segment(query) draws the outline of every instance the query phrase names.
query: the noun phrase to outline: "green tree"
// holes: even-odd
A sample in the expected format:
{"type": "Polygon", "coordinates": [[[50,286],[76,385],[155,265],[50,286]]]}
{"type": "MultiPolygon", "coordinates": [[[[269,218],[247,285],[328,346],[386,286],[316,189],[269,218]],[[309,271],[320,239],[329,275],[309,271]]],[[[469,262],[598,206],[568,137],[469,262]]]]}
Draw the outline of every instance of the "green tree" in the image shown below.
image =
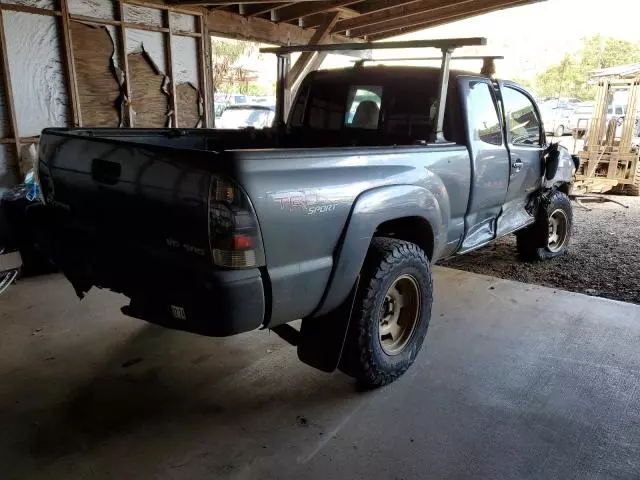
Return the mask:
{"type": "Polygon", "coordinates": [[[630,63],[640,62],[640,42],[635,43],[610,37],[597,36],[582,38],[582,47],[576,52],[572,54],[566,54],[558,64],[552,66],[537,76],[534,83],[537,94],[544,97],[562,96],[573,97],[585,100],[593,99],[594,93],[594,87],[588,83],[590,76],[594,70],[630,63]]]}
{"type": "Polygon", "coordinates": [[[212,63],[213,85],[215,92],[231,91],[237,79],[241,79],[246,78],[247,72],[243,66],[238,64],[240,60],[252,54],[256,48],[256,44],[251,42],[235,40],[217,39],[212,37],[212,63]]]}

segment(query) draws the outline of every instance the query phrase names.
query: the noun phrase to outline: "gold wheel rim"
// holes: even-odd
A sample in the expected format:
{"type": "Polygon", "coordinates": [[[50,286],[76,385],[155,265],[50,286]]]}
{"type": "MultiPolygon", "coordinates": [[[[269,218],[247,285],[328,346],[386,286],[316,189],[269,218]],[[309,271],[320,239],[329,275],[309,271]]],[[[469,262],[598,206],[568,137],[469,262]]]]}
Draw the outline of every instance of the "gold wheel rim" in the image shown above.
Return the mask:
{"type": "Polygon", "coordinates": [[[389,355],[396,355],[402,352],[410,340],[417,326],[421,308],[420,288],[416,279],[411,275],[405,274],[397,278],[388,289],[380,311],[379,334],[380,343],[384,352],[389,355]]]}
{"type": "Polygon", "coordinates": [[[567,217],[564,211],[560,209],[555,209],[549,217],[548,228],[548,237],[547,248],[549,251],[554,253],[560,251],[564,245],[566,241],[568,226],[568,222],[567,217]]]}

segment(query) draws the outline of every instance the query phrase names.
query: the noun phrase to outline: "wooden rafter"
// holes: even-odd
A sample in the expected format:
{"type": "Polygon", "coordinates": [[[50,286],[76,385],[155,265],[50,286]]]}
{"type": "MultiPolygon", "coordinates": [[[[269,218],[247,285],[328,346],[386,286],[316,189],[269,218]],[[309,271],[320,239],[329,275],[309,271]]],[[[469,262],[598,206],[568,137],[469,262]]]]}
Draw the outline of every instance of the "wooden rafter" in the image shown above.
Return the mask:
{"type": "Polygon", "coordinates": [[[422,0],[369,0],[360,5],[358,5],[357,9],[360,14],[366,14],[381,11],[395,7],[401,6],[406,4],[416,3],[422,0]]]}
{"type": "Polygon", "coordinates": [[[359,16],[342,20],[338,22],[334,28],[333,33],[343,32],[355,27],[362,26],[369,19],[383,18],[390,19],[388,10],[396,9],[405,5],[423,3],[424,0],[407,0],[403,1],[397,0],[374,0],[357,6],[357,9],[360,14],[359,16]]]}
{"type": "MultiPolygon", "coordinates": [[[[205,5],[215,9],[220,9],[237,6],[241,3],[245,5],[257,5],[272,3],[293,3],[291,0],[273,0],[269,1],[261,0],[252,0],[240,2],[234,1],[223,2],[219,0],[168,0],[167,3],[171,5],[205,5]]],[[[297,0],[295,3],[304,3],[311,4],[326,1],[324,0],[297,0]]]]}
{"type": "Polygon", "coordinates": [[[370,25],[349,29],[350,36],[359,37],[367,37],[371,35],[376,35],[394,30],[416,26],[425,23],[429,23],[445,19],[455,18],[457,15],[473,13],[477,15],[490,9],[521,0],[489,0],[483,3],[482,7],[470,9],[468,5],[476,3],[476,0],[450,0],[444,4],[439,0],[428,0],[421,4],[421,9],[403,7],[406,11],[401,14],[397,12],[390,14],[386,20],[376,22],[370,25]]]}
{"type": "Polygon", "coordinates": [[[329,11],[341,7],[343,7],[361,2],[362,0],[331,0],[312,3],[299,3],[276,11],[276,20],[280,22],[288,22],[303,17],[329,11]]]}
{"type": "MultiPolygon", "coordinates": [[[[388,22],[396,22],[399,24],[413,16],[420,14],[424,16],[435,14],[436,16],[443,10],[456,7],[465,8],[477,2],[477,0],[423,0],[384,10],[358,16],[358,17],[340,22],[340,29],[345,29],[349,32],[349,36],[361,36],[366,34],[361,32],[371,31],[372,26],[388,22]]],[[[338,26],[337,24],[334,31],[338,26]]]]}
{"type": "Polygon", "coordinates": [[[382,40],[401,35],[410,33],[461,20],[479,15],[509,8],[531,4],[531,0],[507,0],[509,1],[494,2],[491,4],[486,4],[481,8],[470,11],[460,11],[456,13],[442,14],[430,19],[424,19],[420,22],[417,20],[405,22],[405,24],[392,29],[382,26],[380,31],[373,33],[367,35],[367,40],[372,41],[382,40]]]}
{"type": "Polygon", "coordinates": [[[286,3],[266,3],[262,4],[248,5],[244,4],[245,12],[242,14],[245,16],[257,16],[267,14],[271,12],[271,10],[283,8],[294,4],[291,1],[286,3]]]}
{"type": "MultiPolygon", "coordinates": [[[[279,45],[294,45],[307,44],[312,38],[314,31],[310,29],[304,29],[288,23],[275,23],[259,17],[243,17],[233,13],[220,10],[212,10],[207,13],[207,28],[210,34],[230,38],[254,41],[279,45]]],[[[331,35],[327,43],[344,43],[348,40],[343,36],[337,35],[331,35]]]]}
{"type": "MultiPolygon", "coordinates": [[[[278,3],[288,3],[292,0],[244,0],[240,2],[232,0],[225,1],[219,0],[209,0],[207,3],[211,5],[222,6],[228,6],[237,5],[238,3],[251,4],[278,3]]],[[[297,3],[317,3],[325,0],[297,0],[297,3]]],[[[181,0],[172,0],[171,3],[175,3],[184,4],[185,2],[181,0]]]]}
{"type": "MultiPolygon", "coordinates": [[[[313,52],[302,52],[296,62],[291,68],[287,75],[286,82],[287,88],[291,88],[302,74],[306,71],[308,67],[313,61],[316,54],[313,52]]],[[[325,43],[330,36],[330,32],[338,18],[338,12],[333,12],[327,19],[325,23],[319,27],[317,29],[308,43],[310,45],[316,45],[325,43]]]]}

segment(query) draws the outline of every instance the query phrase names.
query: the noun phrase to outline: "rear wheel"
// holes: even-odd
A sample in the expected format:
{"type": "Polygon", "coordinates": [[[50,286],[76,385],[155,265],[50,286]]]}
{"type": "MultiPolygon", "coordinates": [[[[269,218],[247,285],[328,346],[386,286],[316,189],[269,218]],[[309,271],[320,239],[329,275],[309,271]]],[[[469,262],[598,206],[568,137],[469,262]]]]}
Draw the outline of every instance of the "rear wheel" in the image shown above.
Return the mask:
{"type": "Polygon", "coordinates": [[[517,249],[520,256],[526,260],[547,260],[563,255],[567,250],[570,239],[572,227],[572,208],[570,200],[567,195],[559,191],[554,191],[543,195],[539,207],[535,223],[517,233],[517,249]]]}
{"type": "Polygon", "coordinates": [[[430,320],[432,300],[432,283],[430,263],[421,249],[410,242],[388,238],[376,238],[372,242],[363,268],[340,366],[342,371],[354,377],[365,387],[375,387],[387,384],[399,377],[411,366],[422,346],[430,320]]]}

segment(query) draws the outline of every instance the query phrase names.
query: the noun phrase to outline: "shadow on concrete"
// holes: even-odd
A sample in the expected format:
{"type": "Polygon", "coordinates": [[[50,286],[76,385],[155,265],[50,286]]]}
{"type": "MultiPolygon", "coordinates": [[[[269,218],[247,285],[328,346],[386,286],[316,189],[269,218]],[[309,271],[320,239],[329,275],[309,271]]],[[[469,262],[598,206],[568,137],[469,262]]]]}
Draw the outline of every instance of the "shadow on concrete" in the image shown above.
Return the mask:
{"type": "MultiPolygon", "coordinates": [[[[23,421],[30,425],[28,444],[29,454],[42,465],[74,453],[87,453],[117,437],[158,428],[185,430],[194,424],[206,424],[213,436],[217,426],[233,427],[234,422],[251,425],[265,420],[251,420],[266,415],[275,410],[289,409],[291,413],[287,419],[305,423],[305,412],[311,411],[316,404],[335,405],[356,394],[356,384],[344,375],[325,375],[289,361],[282,362],[283,352],[273,356],[256,353],[255,338],[207,339],[148,325],[140,329],[116,350],[112,351],[109,360],[90,370],[91,374],[71,389],[62,403],[46,410],[29,411],[23,421]],[[210,345],[209,352],[202,347],[210,345]]],[[[273,429],[279,428],[278,419],[272,418],[273,429]]],[[[287,358],[295,355],[295,350],[286,353],[287,358]]]]}

